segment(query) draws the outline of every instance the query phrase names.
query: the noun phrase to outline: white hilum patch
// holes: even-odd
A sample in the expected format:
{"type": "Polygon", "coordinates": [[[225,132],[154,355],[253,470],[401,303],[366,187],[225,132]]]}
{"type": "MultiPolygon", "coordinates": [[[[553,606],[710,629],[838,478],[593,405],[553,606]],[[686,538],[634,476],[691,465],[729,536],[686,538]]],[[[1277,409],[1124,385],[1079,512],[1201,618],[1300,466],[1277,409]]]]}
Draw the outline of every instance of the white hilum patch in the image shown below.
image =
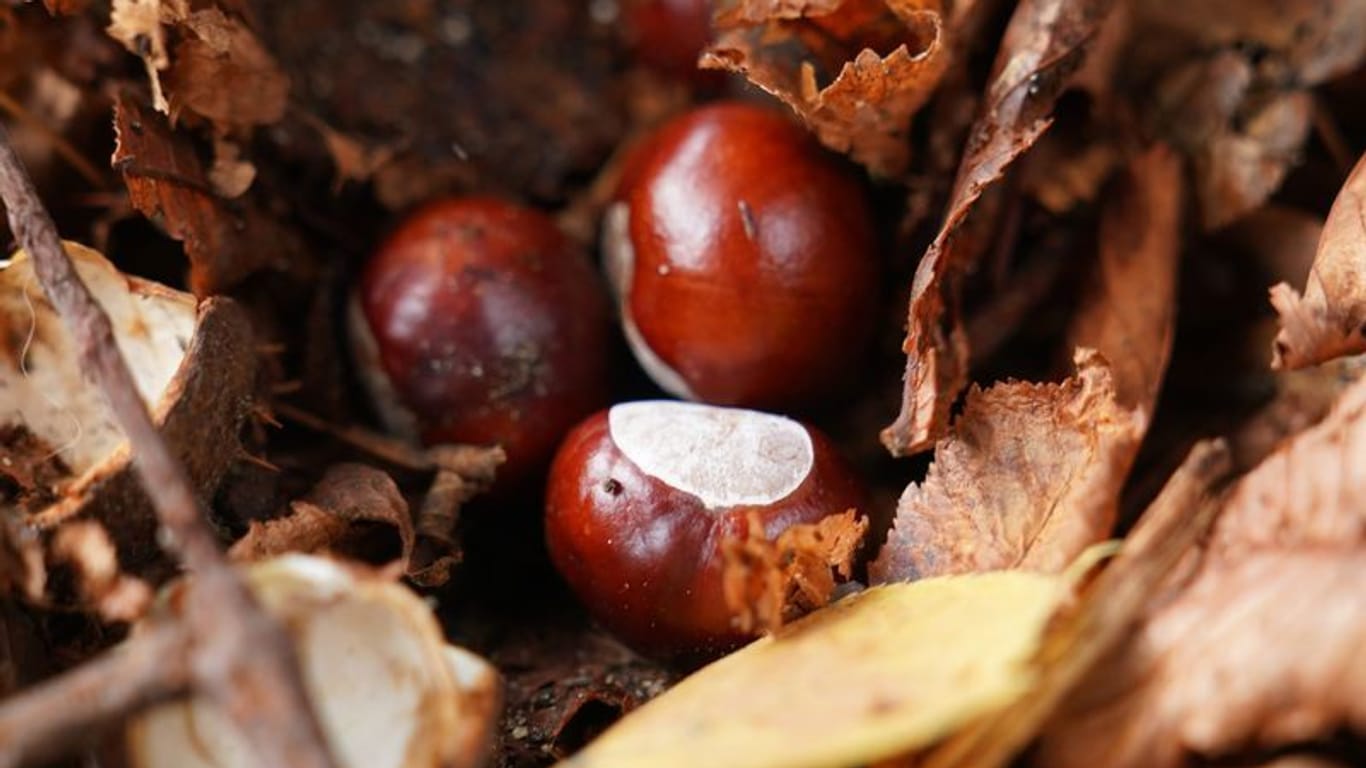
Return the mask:
{"type": "Polygon", "coordinates": [[[770,504],[789,495],[809,476],[814,460],[813,443],[805,427],[791,419],[761,412],[672,401],[645,401],[615,405],[608,414],[610,436],[624,455],[646,473],[678,489],[698,497],[709,508],[770,504]]]}

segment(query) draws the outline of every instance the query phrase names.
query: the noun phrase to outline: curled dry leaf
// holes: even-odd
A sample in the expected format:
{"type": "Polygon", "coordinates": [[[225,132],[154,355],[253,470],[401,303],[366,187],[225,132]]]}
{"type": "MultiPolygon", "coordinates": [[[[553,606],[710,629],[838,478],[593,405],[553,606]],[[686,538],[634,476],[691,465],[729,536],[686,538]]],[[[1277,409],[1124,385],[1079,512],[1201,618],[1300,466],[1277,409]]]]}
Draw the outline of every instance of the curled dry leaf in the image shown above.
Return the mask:
{"type": "Polygon", "coordinates": [[[797,524],[783,531],[775,541],[766,538],[757,512],[750,515],[746,539],[729,538],[722,542],[722,585],[725,602],[741,632],[772,634],[788,622],[828,604],[836,590],[836,578],[847,580],[852,577],[854,561],[868,528],[868,520],[857,516],[853,509],[843,513],[829,516],[814,524],[797,524]]]}
{"type": "Polygon", "coordinates": [[[872,588],[809,615],[699,671],[626,717],[565,764],[565,768],[606,768],[723,765],[733,768],[818,768],[870,764],[929,745],[968,722],[1007,704],[1028,691],[1034,672],[1029,663],[1049,617],[1069,590],[1061,577],[1021,572],[1003,572],[939,578],[872,588]]]}
{"type": "Polygon", "coordinates": [[[251,30],[240,19],[229,16],[217,7],[193,9],[187,0],[114,0],[108,33],[144,61],[152,87],[156,110],[169,114],[192,113],[210,121],[221,134],[276,122],[285,114],[290,81],[251,30]],[[179,40],[171,51],[170,39],[179,40]]]}
{"type": "Polygon", "coordinates": [[[1151,102],[1146,114],[1156,131],[1192,159],[1196,191],[1205,228],[1218,228],[1259,207],[1280,185],[1290,167],[1297,164],[1312,118],[1312,103],[1303,90],[1355,67],[1366,53],[1366,5],[1354,0],[1215,0],[1190,3],[1144,0],[1133,4],[1135,22],[1128,58],[1130,79],[1144,82],[1151,102]]]}
{"type": "MultiPolygon", "coordinates": [[[[295,555],[258,563],[245,571],[251,588],[266,609],[280,619],[293,637],[309,694],[339,765],[372,768],[467,768],[485,763],[500,706],[500,681],[494,668],[477,655],[447,644],[429,607],[413,593],[377,574],[319,558],[295,555]]],[[[125,733],[127,763],[138,768],[227,768],[256,765],[253,750],[220,712],[200,697],[159,707],[133,720],[125,733]]],[[[173,613],[178,610],[174,595],[159,608],[173,613]]]]}
{"type": "Polygon", "coordinates": [[[1283,282],[1271,288],[1271,301],[1281,318],[1281,330],[1275,341],[1273,368],[1300,368],[1342,356],[1366,352],[1366,155],[1362,155],[1334,203],[1324,227],[1303,296],[1283,282]]]}
{"type": "Polygon", "coordinates": [[[1095,352],[1079,350],[1076,374],[1059,384],[1003,383],[985,390],[971,390],[952,435],[940,442],[925,481],[908,486],[899,503],[893,530],[868,572],[873,583],[919,579],[939,575],[1019,568],[1041,571],[1059,571],[1089,546],[1108,537],[1116,515],[1119,492],[1148,422],[1144,412],[1119,405],[1111,371],[1095,352]]]}
{"type": "Polygon", "coordinates": [[[1077,599],[1063,604],[1050,622],[1035,659],[1040,671],[1027,696],[971,725],[920,757],[921,768],[985,768],[1008,765],[1037,735],[1057,707],[1072,693],[1094,666],[1128,638],[1157,590],[1170,581],[1172,572],[1208,530],[1215,516],[1217,491],[1232,467],[1228,450],[1223,443],[1198,444],[1148,509],[1101,574],[1082,587],[1077,599]]]}
{"type": "Polygon", "coordinates": [[[1360,663],[1360,649],[1366,646],[1366,615],[1359,588],[1366,580],[1366,517],[1359,468],[1366,452],[1366,379],[1347,390],[1325,420],[1289,441],[1235,485],[1220,515],[1193,584],[1174,595],[1164,592],[1150,602],[1142,627],[1116,654],[1096,669],[1044,735],[1043,765],[1092,765],[1100,754],[1113,766],[1172,766],[1184,764],[1188,752],[1214,756],[1247,748],[1262,749],[1327,737],[1343,726],[1359,729],[1366,725],[1366,667],[1360,663]]]}
{"type": "Polygon", "coordinates": [[[1096,349],[1110,365],[1118,403],[1151,414],[1170,356],[1174,331],[1176,275],[1181,243],[1182,176],[1178,156],[1161,145],[1133,159],[1108,194],[1099,227],[1098,242],[1099,253],[1094,273],[1083,295],[1082,304],[1072,324],[1070,346],[1096,349]]]}
{"type": "Polygon", "coordinates": [[[188,137],[172,129],[164,117],[143,106],[131,92],[123,91],[115,98],[114,115],[116,146],[112,163],[122,174],[133,206],[172,238],[182,241],[190,264],[190,287],[199,296],[223,292],[256,271],[284,261],[302,249],[296,233],[277,224],[250,203],[231,207],[223,200],[188,137]]]}
{"type": "Polygon", "coordinates": [[[239,18],[229,17],[216,7],[194,11],[175,21],[180,40],[174,51],[165,83],[172,115],[187,111],[209,120],[219,133],[246,130],[256,126],[275,123],[283,117],[287,106],[290,82],[277,63],[253,32],[239,18]]]}
{"type": "Polygon", "coordinates": [[[1360,548],[1366,545],[1366,476],[1355,470],[1366,462],[1366,379],[1360,379],[1343,393],[1326,418],[1319,424],[1295,436],[1239,482],[1221,516],[1209,549],[1213,555],[1232,560],[1248,552],[1267,549],[1334,547],[1360,548]]]}
{"type": "Polygon", "coordinates": [[[1051,109],[1083,63],[1088,49],[1107,17],[1114,0],[1024,0],[1016,8],[1005,33],[980,115],[970,134],[941,229],[916,269],[908,312],[908,331],[903,346],[907,361],[901,411],[895,422],[881,433],[883,443],[893,455],[908,455],[928,449],[947,430],[950,408],[967,381],[968,344],[959,319],[960,281],[972,268],[977,245],[958,235],[983,193],[1003,176],[1009,166],[1036,142],[1050,124],[1051,109]]]}
{"type": "Polygon", "coordinates": [[[703,67],[726,69],[743,74],[750,82],[782,100],[798,114],[826,146],[847,154],[878,176],[897,176],[905,171],[909,160],[909,129],[912,116],[927,101],[948,64],[939,0],[800,0],[796,2],[773,2],[769,0],[740,0],[716,15],[716,41],[700,60],[703,67]]]}
{"type": "Polygon", "coordinates": [[[1345,549],[1334,551],[1262,551],[1225,567],[1208,569],[1190,589],[1147,621],[1121,652],[1099,667],[1046,732],[1036,764],[1047,766],[1092,766],[1099,760],[1117,768],[1165,768],[1187,764],[1187,753],[1215,756],[1247,748],[1266,748],[1324,738],[1339,728],[1366,729],[1366,666],[1361,663],[1361,649],[1366,646],[1366,603],[1361,599],[1360,585],[1366,582],[1366,551],[1345,549]]]}
{"type": "MultiPolygon", "coordinates": [[[[26,516],[25,526],[47,532],[79,516],[97,519],[115,540],[122,568],[137,573],[164,563],[156,537],[157,521],[131,468],[126,440],[109,412],[101,392],[85,380],[77,344],[42,293],[29,258],[20,251],[0,269],[0,415],[8,429],[21,428],[53,451],[70,474],[55,481],[54,501],[26,516]]],[[[253,382],[255,361],[248,320],[232,301],[218,298],[196,301],[193,297],[152,282],[124,275],[95,251],[70,242],[65,246],[81,277],[112,321],[114,335],[156,423],[202,493],[210,493],[236,455],[237,433],[253,382]]]]}
{"type": "Polygon", "coordinates": [[[341,464],[330,468],[305,498],[292,502],[286,516],[266,521],[252,521],[247,533],[232,546],[228,555],[238,561],[257,561],[290,552],[314,553],[337,552],[354,556],[369,554],[378,549],[381,559],[397,560],[401,570],[406,570],[413,550],[415,534],[407,503],[389,475],[374,468],[357,464],[341,464]],[[391,532],[397,539],[397,547],[377,547],[376,533],[391,532]]]}

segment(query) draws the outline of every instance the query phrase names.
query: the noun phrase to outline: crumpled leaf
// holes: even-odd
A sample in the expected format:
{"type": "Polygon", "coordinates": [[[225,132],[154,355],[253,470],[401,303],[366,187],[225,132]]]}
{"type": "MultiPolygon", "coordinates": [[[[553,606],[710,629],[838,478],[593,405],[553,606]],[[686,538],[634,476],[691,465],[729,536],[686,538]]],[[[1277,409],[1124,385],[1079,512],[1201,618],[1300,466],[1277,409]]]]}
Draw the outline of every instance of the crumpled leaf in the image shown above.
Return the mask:
{"type": "Polygon", "coordinates": [[[1048,619],[1068,590],[1062,578],[1019,571],[939,578],[873,588],[833,604],[701,670],[625,718],[564,765],[568,768],[665,768],[669,766],[724,765],[733,768],[833,768],[871,763],[932,743],[958,727],[1025,694],[1034,676],[1029,664],[1048,619]]]}
{"type": "Polygon", "coordinates": [[[1092,765],[1099,755],[1115,767],[1184,765],[1187,751],[1213,756],[1245,748],[1265,749],[1329,736],[1343,725],[1360,729],[1366,724],[1366,666],[1360,663],[1361,648],[1366,646],[1366,604],[1361,600],[1360,585],[1366,582],[1366,510],[1359,467],[1366,449],[1366,380],[1360,380],[1345,392],[1325,421],[1290,440],[1236,485],[1219,516],[1194,582],[1179,594],[1156,593],[1142,627],[1118,652],[1099,667],[1045,734],[1040,765],[1092,765]]]}
{"type": "Polygon", "coordinates": [[[1296,435],[1239,482],[1221,516],[1210,549],[1213,554],[1231,559],[1256,550],[1324,547],[1361,548],[1366,542],[1366,475],[1354,470],[1366,460],[1366,379],[1359,379],[1339,399],[1323,422],[1296,435]]]}
{"type": "Polygon", "coordinates": [[[905,171],[910,158],[908,133],[912,116],[928,100],[948,63],[939,0],[799,0],[795,2],[741,0],[716,15],[716,41],[702,57],[701,66],[740,72],[755,85],[782,100],[800,116],[827,147],[847,154],[879,176],[896,176],[905,171]]]}
{"type": "Polygon", "coordinates": [[[229,207],[220,195],[188,137],[172,129],[163,117],[146,108],[126,90],[117,96],[114,108],[116,146],[112,163],[122,173],[132,205],[171,237],[182,242],[190,264],[190,286],[197,296],[221,293],[257,271],[284,262],[295,263],[289,256],[302,250],[297,234],[268,218],[252,204],[229,207]]]}
{"type": "Polygon", "coordinates": [[[1281,330],[1275,341],[1273,368],[1301,368],[1345,355],[1357,354],[1366,351],[1366,155],[1362,155],[1334,203],[1324,227],[1303,297],[1284,282],[1271,288],[1271,301],[1281,318],[1281,330]]]}
{"type": "Polygon", "coordinates": [[[230,17],[216,6],[193,10],[188,0],[114,0],[108,33],[144,61],[153,92],[153,104],[158,111],[172,115],[187,111],[209,120],[221,134],[276,122],[284,115],[289,91],[289,79],[252,31],[238,18],[230,17]],[[173,55],[169,48],[170,39],[178,39],[173,55]]]}
{"type": "Polygon", "coordinates": [[[1083,587],[1077,600],[1062,605],[1052,620],[1035,659],[1041,671],[1028,696],[966,728],[932,749],[915,764],[920,768],[984,768],[1007,765],[1035,738],[1055,710],[1099,661],[1130,636],[1135,624],[1142,617],[1154,592],[1171,579],[1171,573],[1197,542],[1206,535],[1215,516],[1217,489],[1232,467],[1226,445],[1216,442],[1198,444],[1147,510],[1102,572],[1083,587]]]}
{"type": "Polygon", "coordinates": [[[1215,756],[1242,747],[1269,748],[1331,735],[1340,725],[1361,730],[1366,724],[1366,665],[1361,663],[1361,649],[1366,646],[1366,602],[1361,599],[1360,586],[1366,582],[1366,551],[1261,551],[1227,567],[1208,569],[1198,582],[1150,620],[1114,660],[1098,669],[1066,712],[1047,731],[1035,764],[1043,766],[1093,766],[1099,758],[1114,768],[1162,768],[1187,764],[1186,752],[1215,756]]]}
{"type": "Polygon", "coordinates": [[[968,343],[959,319],[959,283],[972,266],[974,245],[958,234],[983,193],[1003,176],[1009,166],[1035,143],[1052,122],[1048,114],[1085,59],[1087,50],[1107,17],[1114,0],[1024,0],[1016,8],[1003,39],[986,97],[962,159],[942,227],[916,269],[908,312],[908,332],[902,348],[908,357],[900,416],[882,432],[882,442],[893,455],[908,455],[928,449],[947,430],[950,408],[967,381],[968,343]]]}
{"type": "Polygon", "coordinates": [[[880,583],[1009,568],[1043,571],[1060,571],[1088,546],[1108,537],[1116,516],[1118,494],[1148,422],[1143,412],[1119,405],[1111,370],[1094,351],[1078,350],[1075,374],[1060,384],[1011,382],[971,392],[951,435],[937,445],[934,463],[923,482],[908,487],[900,500],[894,527],[877,558],[868,568],[871,582],[880,583]]]}
{"type": "Polygon", "coordinates": [[[1299,162],[1300,151],[1310,127],[1312,104],[1303,91],[1355,66],[1366,52],[1366,6],[1356,0],[1215,0],[1192,3],[1145,0],[1134,4],[1134,31],[1128,57],[1130,79],[1147,83],[1151,102],[1145,112],[1157,133],[1189,155],[1194,166],[1195,190],[1205,228],[1216,229],[1259,207],[1280,185],[1288,169],[1299,162]]]}
{"type": "Polygon", "coordinates": [[[853,576],[854,559],[861,548],[869,523],[852,509],[843,513],[829,516],[814,524],[797,524],[783,531],[775,541],[767,538],[757,513],[750,514],[746,538],[728,538],[722,542],[723,569],[722,584],[724,598],[739,630],[744,633],[774,633],[791,620],[828,604],[837,589],[836,576],[845,581],[853,576]]]}
{"type": "Polygon", "coordinates": [[[175,21],[182,40],[176,47],[165,81],[172,116],[187,111],[208,119],[220,133],[275,123],[283,117],[287,106],[290,82],[277,63],[255,35],[238,19],[229,17],[216,7],[193,12],[175,21]]]}
{"type": "Polygon", "coordinates": [[[382,471],[361,464],[340,464],[330,468],[306,498],[292,502],[286,516],[262,522],[253,520],[247,533],[232,546],[228,554],[237,561],[258,561],[289,552],[315,553],[327,551],[353,553],[376,550],[376,528],[389,532],[398,539],[398,549],[382,548],[382,555],[394,559],[405,569],[412,554],[415,538],[413,522],[406,502],[392,479],[382,471]]]}
{"type": "Polygon", "coordinates": [[[1114,379],[1117,403],[1151,414],[1169,361],[1174,333],[1176,274],[1181,245],[1182,172],[1178,156],[1160,145],[1131,160],[1128,168],[1107,195],[1098,233],[1099,255],[1095,272],[1083,295],[1082,305],[1073,321],[1070,346],[1097,349],[1110,366],[1114,379]]]}

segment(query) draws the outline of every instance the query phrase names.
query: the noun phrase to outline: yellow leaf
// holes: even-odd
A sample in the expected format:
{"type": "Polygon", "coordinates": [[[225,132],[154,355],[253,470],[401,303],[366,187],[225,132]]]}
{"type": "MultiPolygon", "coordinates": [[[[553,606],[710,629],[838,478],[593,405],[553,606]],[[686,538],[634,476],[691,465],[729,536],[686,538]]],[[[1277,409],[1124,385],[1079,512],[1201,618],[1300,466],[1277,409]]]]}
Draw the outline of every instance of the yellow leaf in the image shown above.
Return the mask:
{"type": "Polygon", "coordinates": [[[1028,690],[1036,674],[1030,663],[1046,623],[1067,590],[1067,577],[1014,571],[945,577],[874,588],[836,603],[695,673],[665,694],[630,715],[564,764],[562,768],[661,768],[723,765],[732,768],[840,768],[900,755],[935,742],[967,722],[1011,703],[1028,690]]]}

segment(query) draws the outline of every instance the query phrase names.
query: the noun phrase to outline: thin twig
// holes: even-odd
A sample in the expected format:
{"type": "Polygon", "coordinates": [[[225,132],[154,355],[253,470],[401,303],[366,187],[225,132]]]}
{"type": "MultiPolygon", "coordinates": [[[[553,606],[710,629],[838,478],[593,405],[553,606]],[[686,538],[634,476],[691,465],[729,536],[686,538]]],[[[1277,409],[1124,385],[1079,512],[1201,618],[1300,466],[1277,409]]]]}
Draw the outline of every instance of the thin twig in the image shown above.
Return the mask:
{"type": "Polygon", "coordinates": [[[90,746],[110,725],[149,707],[184,696],[190,690],[188,637],[179,623],[166,623],[139,634],[112,651],[6,701],[0,709],[0,767],[11,768],[27,761],[51,760],[80,747],[90,746]]]}
{"type": "Polygon", "coordinates": [[[83,368],[106,397],[111,411],[129,441],[135,467],[166,535],[163,539],[195,576],[189,585],[184,617],[193,648],[190,661],[193,686],[211,698],[239,727],[264,766],[330,768],[334,763],[305,693],[298,661],[283,628],[263,612],[223,555],[199,505],[183,466],[174,458],[155,427],[114,339],[110,320],[78,276],[59,239],[56,228],[4,131],[0,126],[0,191],[12,230],[29,255],[41,285],[80,350],[83,368]]]}

